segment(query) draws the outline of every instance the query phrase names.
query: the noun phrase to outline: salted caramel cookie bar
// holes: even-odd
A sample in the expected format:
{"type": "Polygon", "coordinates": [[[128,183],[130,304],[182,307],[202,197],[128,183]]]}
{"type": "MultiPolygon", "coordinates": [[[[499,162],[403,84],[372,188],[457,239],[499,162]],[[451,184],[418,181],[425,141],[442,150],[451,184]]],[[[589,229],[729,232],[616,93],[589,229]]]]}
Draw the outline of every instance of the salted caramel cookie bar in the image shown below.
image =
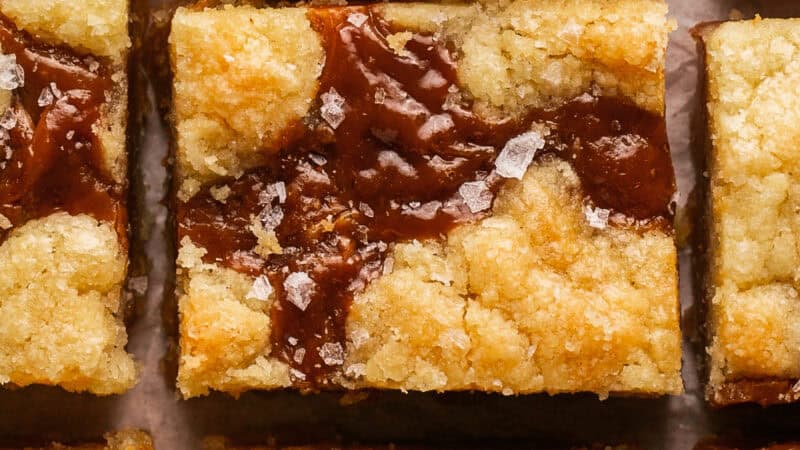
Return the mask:
{"type": "Polygon", "coordinates": [[[700,41],[705,62],[707,129],[706,253],[705,305],[707,310],[708,372],[707,399],[717,406],[744,402],[772,403],[794,401],[800,398],[800,387],[795,385],[800,375],[800,323],[795,319],[800,310],[800,299],[797,292],[800,275],[799,235],[800,179],[797,175],[796,150],[800,144],[800,96],[796,95],[800,82],[800,20],[756,20],[703,25],[694,31],[700,41]]]}
{"type": "Polygon", "coordinates": [[[174,211],[177,225],[180,332],[179,389],[186,398],[217,390],[235,394],[252,389],[385,389],[432,391],[472,390],[507,394],[582,392],[657,395],[682,392],[675,247],[672,226],[674,179],[664,125],[664,53],[670,24],[662,1],[518,0],[485,4],[386,3],[369,6],[259,8],[236,6],[180,8],[175,15],[170,39],[176,148],[174,211]]]}
{"type": "Polygon", "coordinates": [[[26,386],[32,384],[56,385],[72,391],[86,391],[97,394],[121,393],[133,385],[137,376],[134,361],[124,349],[127,339],[122,317],[122,287],[127,271],[126,162],[125,134],[127,101],[126,64],[130,43],[127,31],[127,0],[1,0],[0,5],[0,385],[26,386]]]}

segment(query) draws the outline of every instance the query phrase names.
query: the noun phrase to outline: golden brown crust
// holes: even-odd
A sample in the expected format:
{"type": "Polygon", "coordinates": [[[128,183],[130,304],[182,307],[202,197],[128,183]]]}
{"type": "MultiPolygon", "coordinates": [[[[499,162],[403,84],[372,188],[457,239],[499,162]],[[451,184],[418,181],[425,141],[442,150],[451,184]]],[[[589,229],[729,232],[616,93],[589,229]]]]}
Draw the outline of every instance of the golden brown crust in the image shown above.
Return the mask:
{"type": "Polygon", "coordinates": [[[709,282],[710,286],[708,315],[710,368],[709,399],[716,401],[738,381],[799,378],[800,374],[800,327],[793,319],[800,310],[798,287],[800,260],[800,226],[795,218],[800,201],[800,189],[795,170],[800,134],[796,124],[800,118],[800,97],[786,94],[800,88],[800,20],[758,20],[724,23],[703,29],[706,59],[708,127],[711,146],[709,162],[710,178],[709,282]]]}

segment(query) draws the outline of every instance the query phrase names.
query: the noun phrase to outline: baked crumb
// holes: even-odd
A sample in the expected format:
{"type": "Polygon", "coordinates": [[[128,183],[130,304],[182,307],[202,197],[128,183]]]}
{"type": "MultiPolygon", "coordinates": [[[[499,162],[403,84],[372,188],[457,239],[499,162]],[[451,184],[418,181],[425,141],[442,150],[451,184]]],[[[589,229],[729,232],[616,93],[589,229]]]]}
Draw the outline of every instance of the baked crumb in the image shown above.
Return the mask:
{"type": "Polygon", "coordinates": [[[11,383],[20,386],[35,384],[59,385],[71,391],[89,391],[96,394],[123,393],[135,383],[137,370],[133,360],[124,350],[127,339],[121,316],[121,291],[127,267],[127,252],[121,247],[114,227],[86,216],[71,216],[62,213],[29,222],[15,229],[0,247],[0,291],[3,300],[0,304],[0,384],[11,383]]]}

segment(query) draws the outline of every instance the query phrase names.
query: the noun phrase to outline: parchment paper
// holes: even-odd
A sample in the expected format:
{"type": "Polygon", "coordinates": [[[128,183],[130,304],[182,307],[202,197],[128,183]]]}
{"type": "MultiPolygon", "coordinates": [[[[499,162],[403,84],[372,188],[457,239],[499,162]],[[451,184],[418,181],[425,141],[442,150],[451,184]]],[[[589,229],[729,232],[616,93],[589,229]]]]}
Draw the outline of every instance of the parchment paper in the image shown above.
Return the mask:
{"type": "MultiPolygon", "coordinates": [[[[544,395],[516,397],[464,393],[440,395],[428,394],[372,393],[367,399],[348,406],[340,394],[301,395],[294,393],[247,393],[237,400],[220,394],[188,401],[179,400],[163,360],[169,344],[170,326],[161,315],[166,282],[173,271],[172,254],[165,232],[167,213],[162,202],[166,187],[165,159],[168,149],[165,130],[154,113],[144,123],[142,144],[134,163],[140,167],[133,189],[144,194],[143,253],[148,265],[146,296],[139,303],[135,321],[129,329],[129,347],[143,367],[138,387],[123,396],[101,398],[67,393],[55,388],[36,387],[0,392],[0,445],[9,441],[55,439],[72,440],[95,439],[108,430],[136,427],[151,431],[158,449],[196,449],[204,435],[223,434],[243,439],[264,439],[268,436],[376,441],[448,443],[470,441],[491,445],[499,439],[575,442],[636,443],[652,449],[690,449],[700,438],[715,435],[758,437],[774,440],[800,435],[800,406],[790,405],[765,409],[755,406],[740,406],[718,412],[705,408],[697,371],[697,355],[690,341],[697,329],[692,296],[692,271],[689,249],[681,249],[680,286],[685,341],[683,374],[687,393],[679,397],[656,399],[613,398],[602,402],[590,395],[548,397],[544,395]]],[[[671,37],[667,60],[667,115],[670,141],[681,194],[680,203],[684,205],[694,184],[694,169],[690,155],[690,122],[698,107],[695,45],[687,30],[698,22],[759,14],[765,17],[800,16],[800,2],[775,0],[756,2],[712,0],[669,0],[671,13],[681,27],[671,37]]]]}

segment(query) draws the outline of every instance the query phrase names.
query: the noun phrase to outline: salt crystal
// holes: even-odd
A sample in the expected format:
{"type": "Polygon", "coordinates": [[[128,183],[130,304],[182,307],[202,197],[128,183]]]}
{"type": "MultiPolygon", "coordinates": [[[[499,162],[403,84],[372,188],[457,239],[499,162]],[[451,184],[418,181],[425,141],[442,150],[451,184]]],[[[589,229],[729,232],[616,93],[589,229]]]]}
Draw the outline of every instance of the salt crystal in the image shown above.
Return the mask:
{"type": "Polygon", "coordinates": [[[505,387],[507,388],[503,388],[501,392],[503,396],[510,396],[514,394],[514,392],[511,388],[505,387]]]}
{"type": "Polygon", "coordinates": [[[610,210],[602,208],[594,208],[588,205],[584,206],[584,214],[587,220],[590,227],[600,229],[606,229],[610,215],[610,210]]]}
{"type": "Polygon", "coordinates": [[[2,54],[0,57],[0,89],[7,90],[13,90],[24,85],[24,71],[20,65],[16,61],[16,55],[12,54],[2,54]]]}
{"type": "Polygon", "coordinates": [[[66,134],[66,136],[65,136],[67,140],[72,140],[75,134],[75,131],[73,130],[69,130],[66,134]]]}
{"type": "Polygon", "coordinates": [[[294,346],[299,342],[298,339],[292,336],[291,336],[287,338],[287,342],[288,341],[290,345],[294,346]]]}
{"type": "Polygon", "coordinates": [[[98,71],[100,67],[100,63],[94,58],[90,56],[89,56],[84,59],[84,61],[88,66],[88,67],[91,72],[96,72],[98,71]]]}
{"type": "Polygon", "coordinates": [[[248,299],[253,299],[263,301],[267,301],[272,293],[273,289],[269,281],[266,276],[262,275],[256,278],[251,288],[245,297],[248,299]]]}
{"type": "Polygon", "coordinates": [[[366,364],[362,363],[356,363],[349,366],[345,369],[345,374],[350,377],[357,378],[364,376],[366,373],[366,364]]]}
{"type": "Polygon", "coordinates": [[[315,164],[319,166],[323,166],[327,163],[327,159],[323,156],[313,152],[308,154],[310,160],[315,164]]]}
{"type": "Polygon", "coordinates": [[[63,95],[63,94],[57,86],[58,85],[54,82],[50,82],[49,86],[52,93],[56,99],[60,99],[63,95]]]}
{"type": "Polygon", "coordinates": [[[527,358],[532,358],[535,354],[537,350],[538,346],[537,344],[533,344],[529,346],[526,353],[527,358]]]}
{"type": "Polygon", "coordinates": [[[284,203],[287,197],[286,189],[284,182],[277,182],[268,186],[268,190],[272,193],[278,198],[279,203],[284,203]]]}
{"type": "Polygon", "coordinates": [[[589,93],[584,93],[579,96],[575,98],[575,101],[582,103],[592,103],[596,102],[597,98],[591,94],[589,93]]]}
{"type": "Polygon", "coordinates": [[[345,113],[343,108],[345,103],[345,99],[339,95],[337,91],[332,87],[328,92],[321,95],[321,98],[323,103],[320,110],[322,117],[334,130],[345,120],[345,113]]]}
{"type": "Polygon", "coordinates": [[[290,368],[290,373],[293,378],[300,380],[304,380],[306,379],[306,375],[302,372],[296,369],[292,368],[290,368]]]}
{"type": "Polygon", "coordinates": [[[4,230],[7,230],[13,227],[13,225],[9,219],[4,215],[0,213],[0,228],[4,230]]]}
{"type": "Polygon", "coordinates": [[[369,332],[366,330],[361,328],[357,328],[350,332],[350,340],[355,348],[359,348],[365,343],[369,340],[370,336],[369,332]]]}
{"type": "Polygon", "coordinates": [[[394,258],[390,257],[387,257],[384,261],[382,273],[384,276],[393,272],[394,264],[394,258]]]}
{"type": "Polygon", "coordinates": [[[0,120],[0,128],[3,128],[5,130],[11,130],[15,128],[17,124],[17,118],[15,114],[11,110],[7,110],[4,114],[0,120]]]}
{"type": "Polygon", "coordinates": [[[535,131],[529,131],[513,138],[508,141],[502,150],[495,162],[497,174],[507,178],[515,178],[521,180],[534,157],[537,151],[544,147],[545,142],[541,134],[535,131]]]}
{"type": "Polygon", "coordinates": [[[477,213],[489,209],[492,203],[493,195],[484,181],[476,181],[472,182],[466,182],[459,187],[459,193],[472,213],[477,213]]]}
{"type": "Polygon", "coordinates": [[[280,224],[284,217],[283,209],[279,206],[268,205],[260,212],[258,217],[263,226],[265,230],[270,231],[275,230],[280,224]]]}
{"type": "Polygon", "coordinates": [[[302,311],[305,311],[312,300],[311,296],[315,288],[315,282],[304,272],[293,272],[287,276],[283,284],[286,294],[287,300],[293,304],[302,311]]]}
{"type": "Polygon", "coordinates": [[[374,103],[377,104],[383,104],[386,98],[386,93],[384,89],[380,88],[379,88],[375,90],[374,99],[374,103]]]}
{"type": "Polygon", "coordinates": [[[301,364],[303,362],[305,355],[306,351],[305,348],[298,348],[295,352],[293,358],[293,359],[297,364],[301,364]]]}
{"type": "Polygon", "coordinates": [[[331,343],[329,342],[322,345],[319,350],[319,354],[322,358],[324,363],[329,366],[342,365],[344,362],[344,350],[340,343],[331,343]]]}
{"type": "Polygon", "coordinates": [[[52,105],[55,99],[55,97],[49,86],[44,88],[43,88],[37,100],[37,105],[43,108],[52,105]]]}
{"type": "Polygon", "coordinates": [[[363,202],[359,202],[358,208],[361,213],[363,214],[367,217],[372,218],[374,217],[374,211],[368,204],[363,202]]]}
{"type": "Polygon", "coordinates": [[[417,134],[420,139],[426,140],[431,139],[435,136],[447,132],[455,127],[455,124],[449,114],[436,114],[438,115],[433,115],[418,129],[417,134]]]}
{"type": "Polygon", "coordinates": [[[368,18],[365,14],[361,13],[352,13],[348,15],[347,20],[348,22],[357,27],[361,27],[365,22],[368,18]]]}

